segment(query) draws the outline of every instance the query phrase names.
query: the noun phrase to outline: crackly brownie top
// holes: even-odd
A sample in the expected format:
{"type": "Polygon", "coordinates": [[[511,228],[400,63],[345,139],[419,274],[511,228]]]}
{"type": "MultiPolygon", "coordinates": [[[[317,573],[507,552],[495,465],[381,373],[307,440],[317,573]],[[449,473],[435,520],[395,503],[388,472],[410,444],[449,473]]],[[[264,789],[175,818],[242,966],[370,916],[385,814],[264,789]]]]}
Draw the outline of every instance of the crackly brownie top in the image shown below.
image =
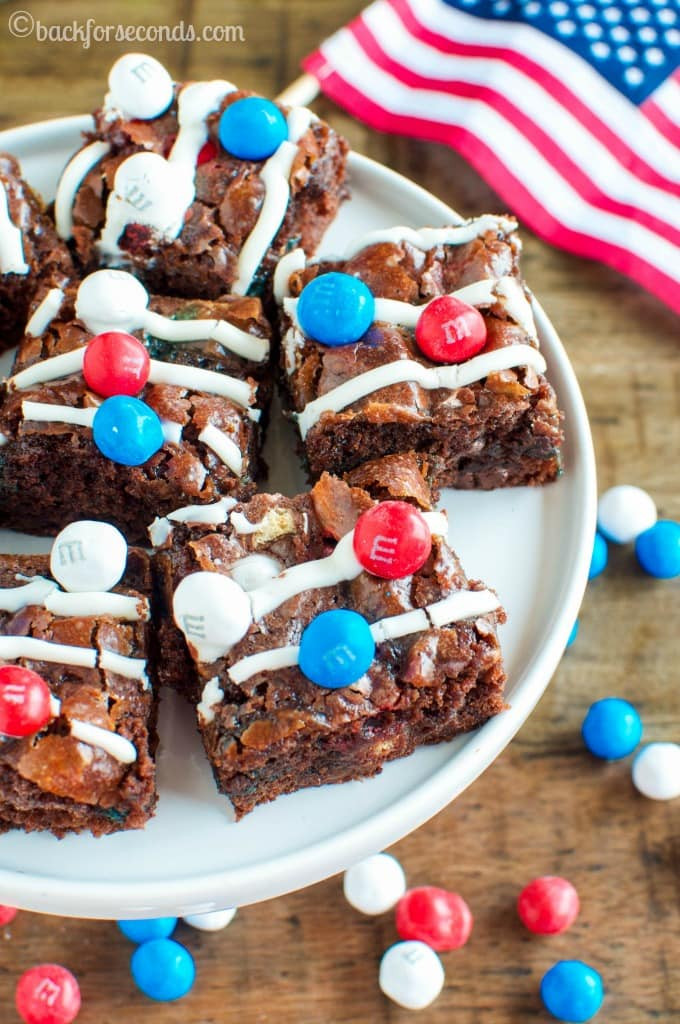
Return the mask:
{"type": "Polygon", "coordinates": [[[372,232],[352,245],[345,260],[307,262],[302,254],[292,252],[281,262],[277,277],[277,293],[282,304],[283,360],[294,409],[305,414],[299,421],[303,434],[323,418],[360,414],[368,420],[465,417],[465,409],[477,405],[481,386],[520,402],[538,387],[544,367],[527,293],[519,275],[519,243],[512,218],[484,216],[451,228],[412,230],[404,227],[372,232]],[[374,318],[366,331],[350,343],[324,344],[315,339],[297,317],[301,296],[307,285],[333,272],[362,281],[376,301],[374,318]],[[416,327],[424,313],[413,314],[412,305],[424,307],[451,293],[481,313],[484,338],[474,357],[452,358],[459,370],[452,371],[445,357],[434,360],[419,346],[416,327]],[[320,402],[315,413],[309,404],[370,371],[376,371],[365,394],[332,409],[320,402]],[[415,374],[392,384],[378,369],[404,359],[438,375],[427,388],[415,374]],[[492,354],[512,346],[522,346],[515,359],[511,353],[503,366],[494,364],[492,354]]]}
{"type": "Polygon", "coordinates": [[[48,720],[26,735],[0,735],[0,762],[43,791],[88,804],[113,807],[124,794],[132,795],[140,775],[148,771],[150,760],[147,720],[153,703],[147,675],[149,600],[151,585],[149,558],[141,549],[127,548],[121,534],[108,524],[82,522],[71,525],[56,538],[52,556],[40,555],[0,555],[0,690],[10,685],[23,700],[22,683],[12,672],[12,665],[33,670],[47,685],[53,702],[48,720]],[[91,579],[90,592],[82,594],[83,584],[85,576],[91,579]]]}
{"type": "Polygon", "coordinates": [[[10,274],[25,278],[29,275],[49,277],[72,274],[73,270],[71,259],[66,247],[58,238],[51,220],[44,214],[40,200],[21,176],[18,161],[8,154],[0,153],[0,232],[4,242],[0,249],[0,282],[4,275],[10,274]]]}
{"type": "Polygon", "coordinates": [[[187,495],[209,501],[229,478],[250,476],[249,457],[253,427],[270,386],[261,380],[268,363],[270,330],[257,297],[226,296],[218,302],[147,296],[140,283],[123,271],[98,271],[76,287],[43,289],[34,304],[33,314],[18,351],[6,399],[0,415],[0,428],[6,437],[58,435],[64,438],[84,430],[84,424],[69,422],[69,409],[90,410],[93,415],[102,403],[102,395],[84,378],[83,349],[108,329],[121,329],[141,342],[151,359],[148,379],[137,395],[162,421],[166,444],[139,467],[151,479],[161,474],[180,482],[187,495]],[[234,447],[230,466],[209,444],[223,435],[234,447]],[[75,362],[63,364],[71,352],[75,362]]]}
{"type": "Polygon", "coordinates": [[[75,159],[80,174],[65,173],[57,193],[57,225],[63,237],[73,237],[77,254],[85,264],[91,264],[95,244],[105,259],[130,260],[150,268],[171,249],[173,261],[199,260],[209,273],[204,282],[206,289],[221,283],[216,294],[229,289],[241,294],[258,285],[260,265],[269,251],[282,252],[292,236],[311,250],[318,240],[319,228],[315,217],[324,211],[323,188],[341,187],[347,145],[331,128],[304,108],[289,108],[264,100],[225,81],[173,83],[165,69],[152,58],[128,55],[115,63],[109,78],[110,89],[103,107],[95,113],[95,129],[87,135],[87,146],[75,159]],[[265,106],[270,121],[246,107],[235,132],[246,149],[227,150],[229,132],[221,127],[222,116],[227,109],[248,99],[265,106]],[[307,194],[319,207],[302,216],[300,199],[307,194]]]}
{"type": "MultiPolygon", "coordinates": [[[[198,710],[205,728],[221,757],[237,756],[240,746],[262,750],[303,729],[322,730],[387,709],[403,708],[417,700],[419,688],[441,685],[447,677],[461,677],[461,701],[482,667],[496,665],[500,658],[494,624],[504,618],[495,595],[478,583],[468,581],[441,531],[447,528],[439,513],[423,514],[432,532],[430,553],[417,571],[396,579],[381,578],[352,560],[351,548],[360,516],[384,508],[366,490],[325,474],[309,494],[293,498],[262,494],[224,514],[222,525],[170,522],[156,539],[167,538],[157,558],[165,579],[166,598],[195,658],[202,697],[198,710]],[[433,606],[457,593],[470,605],[462,609],[454,627],[451,619],[436,627],[422,610],[404,633],[377,643],[377,652],[366,671],[350,684],[331,689],[311,681],[296,664],[265,665],[247,660],[255,655],[270,659],[270,652],[301,644],[307,628],[327,612],[341,609],[356,612],[368,623],[387,630],[396,616],[433,606]],[[252,604],[252,617],[244,635],[218,657],[210,646],[211,614],[196,597],[200,589],[228,576],[247,592],[252,604]],[[270,587],[290,579],[291,571],[304,575],[285,599],[271,601],[270,587]],[[340,565],[336,583],[321,585],[330,558],[340,565]],[[226,729],[233,737],[227,745],[218,736],[226,729]],[[187,585],[194,590],[194,601],[184,599],[187,585]]],[[[417,471],[410,456],[395,456],[385,474],[395,479],[397,492],[404,490],[417,471]]],[[[395,541],[378,533],[376,551],[395,541]]],[[[371,483],[386,489],[387,485],[377,469],[371,483]]],[[[232,621],[239,616],[238,599],[230,602],[232,621]]],[[[413,505],[405,505],[414,516],[423,518],[413,505]]]]}

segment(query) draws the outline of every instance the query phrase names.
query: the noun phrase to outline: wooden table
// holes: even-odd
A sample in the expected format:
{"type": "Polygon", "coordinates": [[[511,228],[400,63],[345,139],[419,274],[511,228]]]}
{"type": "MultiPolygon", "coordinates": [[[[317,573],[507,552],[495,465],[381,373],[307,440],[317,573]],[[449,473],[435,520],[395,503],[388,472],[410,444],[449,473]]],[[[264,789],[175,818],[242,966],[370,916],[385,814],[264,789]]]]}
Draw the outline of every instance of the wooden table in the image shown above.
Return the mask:
{"type": "MultiPolygon", "coordinates": [[[[558,958],[582,958],[602,971],[609,995],[599,1019],[608,1024],[680,1021],[680,829],[678,804],[655,804],[634,794],[629,763],[598,764],[585,753],[578,729],[592,699],[613,693],[634,701],[642,712],[647,739],[680,740],[680,607],[678,582],[657,582],[642,576],[629,549],[610,551],[610,568],[587,589],[578,641],[565,657],[539,707],[504,754],[462,797],[394,849],[412,884],[436,884],[460,891],[473,909],[476,927],[466,949],[443,956],[448,980],[439,1001],[417,1018],[430,1024],[514,1024],[548,1020],[537,995],[541,974],[558,958]],[[582,915],[568,934],[547,940],[531,937],[519,924],[513,907],[522,884],[539,873],[564,874],[576,884],[582,900],[582,915]]],[[[83,990],[82,1024],[221,1024],[226,1021],[322,1024],[374,1024],[412,1019],[381,996],[376,983],[380,954],[396,937],[391,914],[373,920],[354,913],[344,902],[338,877],[304,892],[243,910],[225,932],[206,935],[181,926],[176,934],[195,954],[199,977],[193,994],[175,1005],[154,1004],[137,994],[128,972],[130,947],[111,924],[22,915],[0,937],[0,1021],[13,1022],[13,989],[19,973],[36,962],[57,960],[77,972],[83,990]]],[[[569,349],[585,395],[596,444],[601,490],[617,482],[635,482],[653,493],[663,516],[679,519],[680,365],[677,319],[657,301],[614,272],[547,247],[525,230],[524,271],[569,349]]],[[[128,2],[21,2],[0,6],[0,127],[91,109],[100,101],[111,60],[131,46],[110,43],[84,50],[73,44],[11,39],[5,24],[11,10],[27,8],[47,25],[96,17],[99,23],[242,25],[245,42],[221,46],[207,43],[161,44],[150,49],[180,78],[222,76],[273,95],[296,76],[300,57],[362,7],[360,0],[219,0],[128,2]]],[[[373,134],[323,100],[315,108],[348,136],[354,147],[421,183],[468,216],[504,206],[465,163],[445,148],[373,134]]]]}

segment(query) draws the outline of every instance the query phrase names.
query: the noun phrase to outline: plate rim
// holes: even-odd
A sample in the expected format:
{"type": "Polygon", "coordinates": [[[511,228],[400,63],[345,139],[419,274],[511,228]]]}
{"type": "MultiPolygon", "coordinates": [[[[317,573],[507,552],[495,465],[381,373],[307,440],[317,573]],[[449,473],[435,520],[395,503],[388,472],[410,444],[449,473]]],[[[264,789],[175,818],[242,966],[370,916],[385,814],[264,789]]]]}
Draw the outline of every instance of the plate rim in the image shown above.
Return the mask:
{"type": "MultiPolygon", "coordinates": [[[[562,342],[540,303],[534,297],[533,303],[541,344],[547,343],[550,363],[556,363],[567,385],[573,412],[570,422],[571,439],[582,481],[579,520],[576,530],[580,540],[569,577],[560,584],[561,599],[548,629],[548,642],[534,652],[514,686],[511,707],[472,734],[481,741],[469,743],[412,790],[371,816],[307,847],[254,865],[155,882],[79,881],[19,872],[0,867],[0,892],[11,894],[12,905],[40,912],[91,918],[141,917],[163,913],[201,913],[236,905],[241,906],[275,897],[318,882],[341,871],[368,854],[386,848],[426,822],[465,790],[502,752],[531,713],[550,682],[563,653],[586,586],[596,519],[596,476],[593,443],[585,405],[577,379],[562,342]]],[[[76,115],[32,123],[0,132],[0,149],[10,150],[17,145],[40,151],[42,136],[87,129],[92,123],[90,115],[76,115]]],[[[350,174],[365,175],[389,188],[390,184],[406,187],[440,211],[443,220],[461,216],[422,186],[369,157],[350,151],[350,174]]]]}

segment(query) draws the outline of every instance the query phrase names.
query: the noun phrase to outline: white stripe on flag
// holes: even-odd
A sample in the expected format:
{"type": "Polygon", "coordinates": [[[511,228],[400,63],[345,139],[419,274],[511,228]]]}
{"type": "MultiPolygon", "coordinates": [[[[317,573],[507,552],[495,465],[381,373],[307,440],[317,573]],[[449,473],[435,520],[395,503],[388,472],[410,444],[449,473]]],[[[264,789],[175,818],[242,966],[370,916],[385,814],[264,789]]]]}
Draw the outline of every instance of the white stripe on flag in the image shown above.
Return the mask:
{"type": "MultiPolygon", "coordinates": [[[[443,80],[453,79],[495,89],[557,142],[559,147],[592,180],[605,195],[648,212],[680,229],[680,203],[662,190],[643,182],[615,159],[595,136],[575,117],[543,88],[521,71],[501,60],[474,57],[446,55],[412,37],[387,0],[379,0],[364,12],[363,19],[381,49],[398,64],[428,78],[443,80]]],[[[433,105],[430,110],[439,112],[438,106],[433,105]]]]}
{"type": "Polygon", "coordinates": [[[680,168],[677,149],[643,116],[631,118],[634,107],[582,58],[547,35],[529,25],[476,18],[446,5],[442,0],[406,0],[414,17],[430,31],[458,43],[513,49],[545,67],[588,107],[646,163],[669,180],[680,182],[680,168]]]}
{"type": "MultiPolygon", "coordinates": [[[[648,99],[656,104],[665,116],[670,121],[680,129],[680,85],[676,79],[668,79],[648,99]]],[[[680,161],[680,154],[677,159],[680,161]]]]}
{"type": "Polygon", "coordinates": [[[531,191],[533,196],[557,222],[561,222],[571,229],[633,252],[649,264],[675,280],[680,281],[676,247],[647,228],[627,218],[598,209],[585,201],[523,135],[493,109],[481,101],[460,100],[445,93],[407,88],[397,79],[376,66],[348,30],[343,29],[324,43],[321,50],[332,66],[342,68],[342,77],[352,86],[394,114],[431,120],[436,110],[436,121],[446,125],[463,126],[482,140],[504,163],[518,181],[527,181],[527,169],[531,168],[531,191]]]}

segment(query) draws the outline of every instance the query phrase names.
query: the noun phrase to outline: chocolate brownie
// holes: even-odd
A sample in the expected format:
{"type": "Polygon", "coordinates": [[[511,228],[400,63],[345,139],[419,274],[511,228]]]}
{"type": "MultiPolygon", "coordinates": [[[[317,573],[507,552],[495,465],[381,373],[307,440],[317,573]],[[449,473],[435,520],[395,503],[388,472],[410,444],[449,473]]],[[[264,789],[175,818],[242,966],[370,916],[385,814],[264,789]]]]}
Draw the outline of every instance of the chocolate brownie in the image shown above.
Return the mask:
{"type": "MultiPolygon", "coordinates": [[[[419,512],[417,503],[402,501],[375,502],[368,490],[324,474],[310,493],[293,498],[263,493],[229,511],[217,510],[212,523],[191,521],[190,512],[155,524],[153,534],[158,547],[153,560],[161,602],[159,681],[185,692],[196,703],[199,729],[219,787],[231,800],[238,817],[276,796],[306,787],[366,777],[378,773],[386,761],[409,754],[418,745],[442,742],[476,727],[503,709],[504,670],[495,626],[506,618],[495,594],[480,583],[468,580],[445,538],[446,520],[441,513],[419,512]],[[372,527],[368,517],[395,509],[426,531],[427,547],[419,568],[399,578],[384,578],[364,568],[355,551],[359,532],[372,527]],[[352,646],[304,655],[312,627],[326,629],[328,621],[320,615],[354,614],[362,644],[368,631],[375,639],[374,652],[356,668],[352,646]],[[343,673],[348,658],[354,669],[349,683],[332,676],[337,657],[343,673]]],[[[414,471],[410,457],[398,457],[384,477],[395,479],[402,498],[414,471]]],[[[378,530],[369,553],[389,561],[401,540],[378,530]]],[[[364,483],[383,491],[387,484],[374,465],[364,483]]],[[[420,501],[430,501],[421,483],[420,501]]]]}
{"type": "MultiPolygon", "coordinates": [[[[100,265],[128,267],[158,293],[214,299],[227,292],[262,294],[279,257],[296,244],[313,253],[347,192],[345,184],[346,142],[308,110],[267,104],[283,125],[282,141],[266,159],[238,157],[227,151],[220,141],[220,117],[229,107],[254,95],[225,81],[173,84],[164,68],[151,58],[128,55],[113,65],[106,103],[94,114],[94,130],[86,134],[86,142],[65,170],[58,187],[55,210],[58,230],[70,242],[79,263],[88,271],[100,265]]],[[[242,131],[249,141],[261,131],[257,118],[242,131]]]]}
{"type": "Polygon", "coordinates": [[[424,452],[441,463],[436,483],[443,487],[488,488],[550,482],[560,473],[561,417],[554,392],[546,376],[528,293],[519,276],[519,243],[512,218],[485,216],[453,227],[419,230],[397,228],[373,232],[351,245],[342,260],[309,261],[295,250],[282,259],[276,275],[276,291],[281,307],[282,375],[312,479],[327,471],[341,475],[372,457],[410,450],[424,452]],[[321,295],[321,278],[332,272],[366,284],[360,298],[375,305],[363,333],[350,343],[320,342],[304,330],[297,313],[305,296],[321,295]],[[471,316],[479,333],[473,357],[455,357],[455,345],[468,345],[466,318],[471,316]],[[462,311],[462,326],[446,316],[451,305],[462,311]],[[439,347],[436,361],[425,354],[425,342],[439,347]],[[450,328],[459,333],[450,349],[455,358],[447,359],[450,328]],[[428,310],[427,336],[421,336],[428,310]]]}
{"type": "Polygon", "coordinates": [[[24,331],[29,305],[39,284],[44,281],[52,281],[57,284],[73,272],[71,256],[65,245],[59,240],[52,222],[44,212],[40,199],[22,178],[18,162],[8,154],[0,153],[0,351],[4,351],[16,344],[24,331]]]}
{"type": "MultiPolygon", "coordinates": [[[[223,497],[245,498],[253,493],[260,468],[261,417],[272,387],[265,378],[269,363],[269,327],[257,297],[225,296],[219,302],[148,296],[140,283],[124,271],[100,271],[56,294],[58,308],[37,337],[27,333],[21,342],[0,414],[0,525],[36,533],[53,533],[71,520],[85,516],[114,523],[132,541],[144,541],[150,519],[182,505],[210,502],[223,497]],[[83,353],[112,332],[117,346],[121,338],[149,355],[148,381],[137,393],[157,432],[157,449],[139,464],[122,464],[97,446],[97,417],[103,405],[117,402],[84,377],[83,353]]],[[[107,355],[107,367],[120,357],[107,355]]]]}
{"type": "MultiPolygon", "coordinates": [[[[97,835],[142,827],[154,811],[156,801],[154,755],[156,744],[156,697],[147,677],[150,648],[149,601],[151,590],[150,558],[141,549],[126,549],[122,537],[109,538],[112,527],[93,524],[107,533],[92,535],[91,524],[79,523],[55,541],[52,565],[57,576],[66,584],[72,572],[82,575],[94,553],[87,546],[109,547],[105,561],[120,563],[104,586],[122,572],[120,582],[103,591],[82,593],[61,589],[51,571],[49,555],[0,555],[0,715],[6,714],[2,726],[14,735],[0,735],[0,829],[49,830],[58,836],[86,829],[97,835]],[[42,720],[17,731],[7,724],[7,699],[16,713],[17,694],[24,701],[24,673],[16,674],[16,668],[34,671],[49,688],[50,708],[42,720]]],[[[96,574],[91,590],[97,590],[96,574]]]]}

